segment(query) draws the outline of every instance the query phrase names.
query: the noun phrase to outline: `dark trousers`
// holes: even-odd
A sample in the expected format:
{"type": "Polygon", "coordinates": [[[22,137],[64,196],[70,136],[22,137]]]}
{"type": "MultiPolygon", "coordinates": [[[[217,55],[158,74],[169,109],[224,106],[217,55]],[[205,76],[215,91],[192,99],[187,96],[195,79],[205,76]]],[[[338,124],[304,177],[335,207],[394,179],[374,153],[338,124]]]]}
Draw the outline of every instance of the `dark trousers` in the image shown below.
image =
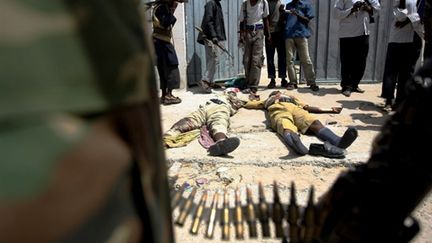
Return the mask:
{"type": "Polygon", "coordinates": [[[282,31],[277,31],[279,32],[272,32],[271,35],[271,43],[269,43],[266,39],[265,48],[266,50],[267,62],[268,78],[272,79],[276,78],[276,72],[274,60],[274,56],[276,51],[277,51],[278,64],[278,74],[279,78],[285,78],[287,77],[286,70],[286,57],[285,42],[282,31]]]}
{"type": "Polygon", "coordinates": [[[157,59],[157,68],[159,76],[160,85],[160,89],[164,92],[174,89],[178,89],[180,86],[180,73],[178,68],[178,64],[179,64],[176,52],[174,47],[171,43],[167,42],[154,38],[154,42],[157,59]]]}
{"type": "Polygon", "coordinates": [[[364,74],[369,47],[369,36],[365,35],[362,36],[346,38],[340,38],[340,51],[341,73],[341,82],[342,92],[348,88],[357,88],[364,74]]]}
{"type": "Polygon", "coordinates": [[[388,45],[383,79],[381,97],[385,98],[386,100],[390,100],[394,99],[394,92],[396,88],[396,95],[395,106],[397,106],[406,98],[405,87],[407,82],[412,76],[415,70],[415,66],[418,59],[420,55],[422,44],[421,38],[415,33],[414,42],[408,43],[389,43],[388,45]]]}

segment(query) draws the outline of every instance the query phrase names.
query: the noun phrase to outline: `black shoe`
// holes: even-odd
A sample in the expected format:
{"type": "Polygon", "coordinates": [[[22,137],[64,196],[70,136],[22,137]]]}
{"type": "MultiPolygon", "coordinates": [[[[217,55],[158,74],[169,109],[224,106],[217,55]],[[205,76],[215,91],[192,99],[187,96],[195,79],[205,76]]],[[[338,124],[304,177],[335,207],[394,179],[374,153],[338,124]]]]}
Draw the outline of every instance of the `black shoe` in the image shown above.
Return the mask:
{"type": "Polygon", "coordinates": [[[319,91],[319,86],[315,84],[311,84],[313,85],[310,85],[310,89],[315,92],[319,91]]]}
{"type": "Polygon", "coordinates": [[[308,154],[309,151],[308,150],[301,141],[299,135],[295,133],[291,133],[291,135],[293,142],[294,143],[292,147],[295,151],[297,153],[300,155],[304,155],[308,154]]]}
{"type": "Polygon", "coordinates": [[[272,89],[276,87],[276,84],[274,79],[270,79],[272,80],[270,82],[267,86],[268,89],[272,89]]]}
{"type": "Polygon", "coordinates": [[[293,90],[298,88],[296,83],[290,83],[292,82],[288,83],[286,88],[288,89],[286,90],[293,90]]]}
{"type": "Polygon", "coordinates": [[[350,88],[346,88],[346,89],[342,91],[342,94],[347,97],[350,97],[351,95],[352,89],[350,88]]]}
{"type": "Polygon", "coordinates": [[[233,151],[238,147],[240,143],[240,139],[236,137],[230,137],[225,139],[217,141],[216,143],[209,147],[208,151],[211,156],[216,156],[225,155],[233,151]]]}
{"type": "Polygon", "coordinates": [[[281,87],[283,88],[287,88],[288,84],[288,83],[286,79],[282,79],[281,82],[281,87]]]}
{"type": "Polygon", "coordinates": [[[345,158],[345,150],[337,147],[327,142],[323,143],[325,144],[311,143],[309,149],[309,153],[310,155],[321,156],[331,158],[345,158]]]}
{"type": "Polygon", "coordinates": [[[358,87],[355,88],[354,89],[353,87],[352,92],[363,93],[366,91],[358,87]]]}
{"type": "Polygon", "coordinates": [[[344,149],[348,148],[356,139],[358,137],[358,133],[357,129],[351,127],[346,130],[339,143],[337,146],[338,147],[344,149]]]}

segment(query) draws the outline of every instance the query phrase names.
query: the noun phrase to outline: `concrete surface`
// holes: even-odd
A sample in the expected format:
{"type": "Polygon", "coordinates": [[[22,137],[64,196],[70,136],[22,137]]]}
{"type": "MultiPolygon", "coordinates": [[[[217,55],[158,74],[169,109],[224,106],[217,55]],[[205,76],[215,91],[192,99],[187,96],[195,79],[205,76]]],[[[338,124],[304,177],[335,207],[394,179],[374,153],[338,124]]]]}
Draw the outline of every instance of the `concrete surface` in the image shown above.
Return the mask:
{"type": "MultiPolygon", "coordinates": [[[[272,201],[272,182],[277,179],[282,202],[288,204],[290,185],[292,181],[296,183],[298,202],[304,206],[311,185],[315,186],[315,194],[317,198],[328,189],[340,172],[356,164],[363,163],[368,160],[373,139],[379,132],[381,126],[389,116],[382,112],[378,106],[383,100],[378,97],[382,84],[362,84],[361,88],[366,90],[365,94],[354,93],[348,98],[340,94],[340,88],[338,84],[321,84],[319,92],[314,93],[301,84],[298,90],[288,91],[297,96],[310,105],[322,107],[343,106],[341,114],[315,114],[319,119],[338,135],[342,135],[347,126],[355,126],[359,132],[359,137],[347,151],[347,156],[343,159],[331,159],[307,155],[300,157],[296,155],[286,147],[277,135],[266,126],[265,115],[264,111],[240,109],[238,113],[231,118],[230,135],[239,137],[241,141],[239,148],[225,157],[214,157],[208,156],[206,150],[195,140],[185,147],[166,149],[166,156],[170,166],[169,172],[171,183],[178,186],[185,182],[197,187],[197,179],[205,179],[205,183],[199,185],[198,192],[195,200],[196,204],[204,190],[208,190],[211,198],[214,193],[225,189],[229,191],[231,196],[231,206],[234,207],[233,196],[233,190],[239,186],[242,193],[242,199],[245,204],[245,187],[251,187],[257,200],[257,183],[262,181],[268,201],[272,201]]],[[[172,124],[197,108],[212,96],[212,94],[200,94],[196,87],[189,90],[182,90],[173,92],[184,100],[181,104],[169,106],[161,106],[163,130],[166,131],[172,124]]],[[[415,213],[421,224],[422,230],[413,242],[432,242],[432,199],[430,195],[419,207],[415,213]]],[[[209,242],[203,237],[206,224],[202,223],[198,236],[188,234],[192,219],[189,216],[184,227],[175,227],[177,242],[209,242]]],[[[263,78],[259,92],[263,99],[273,90],[265,90],[268,80],[263,78]]],[[[273,237],[268,239],[259,238],[253,241],[246,236],[245,242],[281,242],[273,237]]],[[[305,135],[301,137],[306,146],[319,140],[313,136],[305,135]]],[[[214,239],[210,242],[217,242],[221,241],[220,225],[217,225],[214,239]]],[[[234,241],[234,227],[231,226],[231,240],[234,241]]],[[[178,216],[178,208],[174,212],[174,217],[178,216]]],[[[214,89],[215,93],[223,91],[214,89]]],[[[211,204],[208,199],[207,208],[211,204]]]]}

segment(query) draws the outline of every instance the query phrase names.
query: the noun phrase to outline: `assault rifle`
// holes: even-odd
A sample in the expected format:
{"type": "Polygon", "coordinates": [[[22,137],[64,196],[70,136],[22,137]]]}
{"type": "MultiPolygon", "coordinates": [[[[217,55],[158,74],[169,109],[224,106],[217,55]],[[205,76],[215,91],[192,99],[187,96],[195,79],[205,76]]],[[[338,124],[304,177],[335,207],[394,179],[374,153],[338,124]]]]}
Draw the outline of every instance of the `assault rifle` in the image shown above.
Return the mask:
{"type": "MultiPolygon", "coordinates": [[[[233,61],[234,57],[223,45],[222,46],[219,42],[215,44],[215,45],[228,55],[233,61]]],[[[198,30],[202,35],[204,40],[208,42],[212,42],[213,41],[209,39],[204,33],[203,29],[197,26],[194,26],[196,30],[198,30]]]]}

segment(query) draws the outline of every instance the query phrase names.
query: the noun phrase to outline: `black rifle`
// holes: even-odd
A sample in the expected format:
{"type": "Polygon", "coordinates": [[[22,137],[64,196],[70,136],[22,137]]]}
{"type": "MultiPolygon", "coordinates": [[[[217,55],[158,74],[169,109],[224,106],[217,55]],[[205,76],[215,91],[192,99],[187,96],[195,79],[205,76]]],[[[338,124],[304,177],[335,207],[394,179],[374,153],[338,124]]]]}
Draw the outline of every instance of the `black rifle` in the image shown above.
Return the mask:
{"type": "MultiPolygon", "coordinates": [[[[234,60],[234,56],[221,44],[218,41],[215,45],[228,55],[232,60],[234,60]]],[[[202,35],[204,40],[208,42],[212,42],[213,41],[209,39],[204,33],[203,29],[201,27],[195,26],[194,26],[196,30],[198,30],[202,35]]]]}

